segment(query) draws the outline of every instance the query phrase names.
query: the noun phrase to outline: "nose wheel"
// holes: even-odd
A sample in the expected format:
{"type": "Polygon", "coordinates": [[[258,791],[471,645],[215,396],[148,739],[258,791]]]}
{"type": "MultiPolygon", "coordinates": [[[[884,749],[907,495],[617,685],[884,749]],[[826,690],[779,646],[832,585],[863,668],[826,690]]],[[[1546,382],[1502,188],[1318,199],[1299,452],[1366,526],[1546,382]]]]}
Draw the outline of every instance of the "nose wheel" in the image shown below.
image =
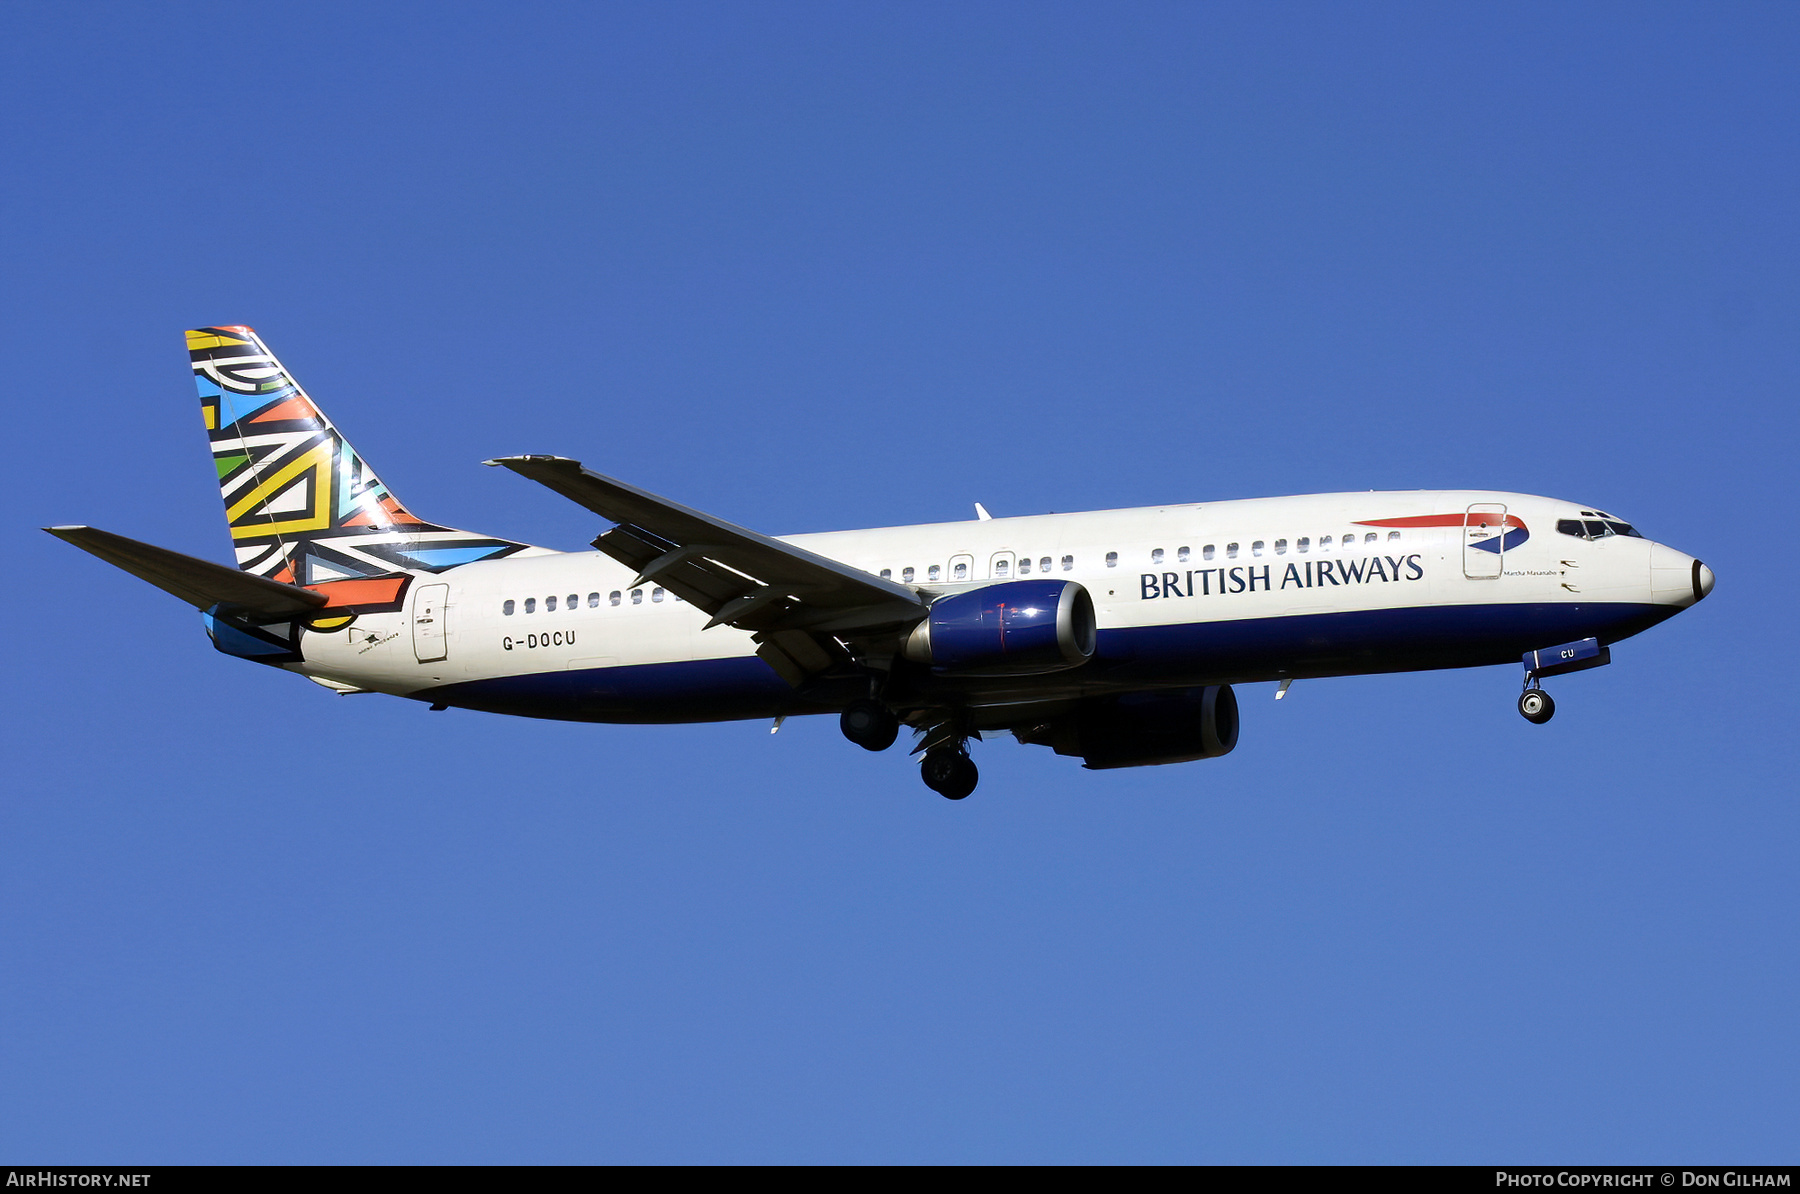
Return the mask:
{"type": "Polygon", "coordinates": [[[1543,724],[1551,720],[1555,711],[1554,702],[1547,692],[1539,688],[1527,688],[1518,699],[1518,710],[1523,717],[1534,724],[1543,724]]]}

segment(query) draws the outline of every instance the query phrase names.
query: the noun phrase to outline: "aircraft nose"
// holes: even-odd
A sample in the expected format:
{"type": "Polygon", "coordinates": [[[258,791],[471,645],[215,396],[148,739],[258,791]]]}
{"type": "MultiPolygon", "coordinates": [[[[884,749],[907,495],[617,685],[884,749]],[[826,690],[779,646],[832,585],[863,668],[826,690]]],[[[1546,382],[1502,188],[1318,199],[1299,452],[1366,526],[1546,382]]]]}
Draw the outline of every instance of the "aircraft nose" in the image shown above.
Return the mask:
{"type": "Polygon", "coordinates": [[[1712,584],[1710,571],[1695,558],[1662,544],[1652,544],[1650,554],[1650,577],[1653,602],[1660,605],[1672,605],[1684,608],[1699,601],[1712,584]]]}

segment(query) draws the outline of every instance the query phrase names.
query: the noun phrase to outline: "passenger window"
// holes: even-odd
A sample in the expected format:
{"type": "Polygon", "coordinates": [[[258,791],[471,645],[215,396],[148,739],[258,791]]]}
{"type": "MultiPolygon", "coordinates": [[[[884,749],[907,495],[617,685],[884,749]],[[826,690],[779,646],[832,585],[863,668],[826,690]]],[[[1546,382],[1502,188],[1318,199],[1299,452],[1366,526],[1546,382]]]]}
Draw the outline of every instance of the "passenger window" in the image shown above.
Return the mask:
{"type": "Polygon", "coordinates": [[[1319,546],[1321,551],[1329,550],[1333,542],[1333,538],[1330,534],[1320,537],[1319,546]]]}
{"type": "Polygon", "coordinates": [[[1207,544],[1202,548],[1202,558],[1207,561],[1213,560],[1215,553],[1215,545],[1207,544]]]}
{"type": "Polygon", "coordinates": [[[1373,544],[1377,542],[1378,538],[1378,533],[1370,532],[1365,535],[1364,540],[1364,544],[1373,544]]]}
{"type": "Polygon", "coordinates": [[[1309,552],[1310,542],[1309,537],[1300,537],[1296,543],[1296,549],[1298,553],[1303,554],[1309,552]]]}
{"type": "Polygon", "coordinates": [[[638,605],[642,603],[643,599],[643,588],[634,588],[631,592],[631,601],[633,605],[638,605]]]}
{"type": "Polygon", "coordinates": [[[1165,552],[1163,548],[1158,548],[1151,551],[1150,562],[1154,565],[1160,566],[1163,563],[1165,552]]]}
{"type": "Polygon", "coordinates": [[[1010,570],[1010,562],[1005,559],[1001,559],[994,562],[994,575],[997,577],[1008,577],[1010,570]]]}
{"type": "Polygon", "coordinates": [[[609,604],[614,607],[620,606],[622,602],[622,595],[621,591],[614,590],[609,595],[609,604]]]}
{"type": "Polygon", "coordinates": [[[1047,574],[1052,571],[1052,557],[1042,557],[1039,562],[1039,572],[1047,574]]]}
{"type": "Polygon", "coordinates": [[[1389,531],[1387,538],[1389,542],[1398,541],[1401,537],[1401,532],[1397,530],[1389,531]]]}
{"type": "Polygon", "coordinates": [[[1259,540],[1252,543],[1252,553],[1253,557],[1260,557],[1264,554],[1265,542],[1259,540]]]}
{"type": "Polygon", "coordinates": [[[1105,565],[1109,568],[1117,567],[1118,557],[1118,553],[1116,552],[1108,552],[1105,556],[1105,565]]]}
{"type": "Polygon", "coordinates": [[[598,608],[601,603],[601,598],[599,592],[589,592],[587,603],[589,608],[598,608]]]}
{"type": "Polygon", "coordinates": [[[1288,541],[1285,539],[1278,539],[1275,543],[1275,553],[1278,555],[1285,555],[1288,548],[1288,541]]]}
{"type": "Polygon", "coordinates": [[[1239,552],[1239,544],[1233,542],[1226,545],[1226,555],[1228,559],[1233,559],[1238,558],[1239,552]]]}
{"type": "Polygon", "coordinates": [[[879,573],[879,578],[886,580],[891,580],[892,574],[892,569],[882,569],[879,573]]]}
{"type": "Polygon", "coordinates": [[[660,587],[655,587],[652,591],[652,596],[651,598],[653,602],[659,602],[663,601],[665,594],[664,588],[660,587]]]}
{"type": "Polygon", "coordinates": [[[1018,574],[1021,576],[1029,575],[1032,570],[1032,560],[1028,557],[1021,557],[1018,563],[1018,574]]]}
{"type": "Polygon", "coordinates": [[[1177,562],[1184,563],[1189,561],[1191,552],[1189,547],[1183,546],[1178,549],[1177,556],[1177,562]]]}
{"type": "Polygon", "coordinates": [[[508,616],[512,616],[515,611],[515,602],[510,599],[503,601],[503,615],[508,616]]]}
{"type": "Polygon", "coordinates": [[[968,575],[968,564],[963,562],[959,562],[954,565],[953,574],[953,579],[960,582],[966,580],[968,575]]]}
{"type": "Polygon", "coordinates": [[[940,581],[942,572],[942,566],[938,565],[931,565],[928,569],[928,580],[932,582],[936,582],[940,581]]]}
{"type": "Polygon", "coordinates": [[[1074,564],[1074,557],[1071,555],[1066,555],[1062,557],[1061,568],[1065,572],[1073,570],[1074,564]]]}
{"type": "Polygon", "coordinates": [[[915,569],[910,566],[902,568],[901,578],[903,582],[908,583],[914,582],[915,574],[915,569]]]}
{"type": "Polygon", "coordinates": [[[558,600],[556,596],[550,596],[545,599],[545,608],[547,612],[554,612],[558,607],[558,600]]]}
{"type": "Polygon", "coordinates": [[[565,608],[571,611],[573,611],[579,608],[579,594],[571,594],[567,596],[565,608]]]}
{"type": "Polygon", "coordinates": [[[536,598],[526,598],[524,604],[524,613],[531,614],[536,612],[536,598]]]}

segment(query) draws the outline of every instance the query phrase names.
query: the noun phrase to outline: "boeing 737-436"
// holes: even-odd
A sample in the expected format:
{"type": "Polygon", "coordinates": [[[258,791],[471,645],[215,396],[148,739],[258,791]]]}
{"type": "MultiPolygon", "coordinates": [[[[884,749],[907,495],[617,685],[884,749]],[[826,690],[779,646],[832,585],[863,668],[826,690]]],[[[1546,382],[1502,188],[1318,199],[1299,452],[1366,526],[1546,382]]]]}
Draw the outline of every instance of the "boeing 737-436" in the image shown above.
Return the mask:
{"type": "Polygon", "coordinates": [[[903,725],[914,730],[924,783],[951,800],[968,796],[978,781],[968,742],[1000,730],[1102,769],[1171,763],[1225,755],[1239,740],[1238,683],[1388,672],[1524,662],[1519,712],[1540,724],[1554,712],[1540,679],[1608,663],[1610,647],[1702,600],[1715,583],[1709,568],[1597,507],[1510,492],[1450,491],[1343,493],[998,519],[827,533],[771,538],[586,469],[572,458],[530,455],[493,460],[613,523],[583,552],[562,552],[423,522],[396,499],[249,327],[189,330],[187,340],[237,560],[235,569],[80,525],[47,530],[196,606],[219,651],[296,672],[335,692],[406,696],[432,706],[590,722],[691,722],[838,713],[845,737],[872,752],[891,747],[903,725]]]}

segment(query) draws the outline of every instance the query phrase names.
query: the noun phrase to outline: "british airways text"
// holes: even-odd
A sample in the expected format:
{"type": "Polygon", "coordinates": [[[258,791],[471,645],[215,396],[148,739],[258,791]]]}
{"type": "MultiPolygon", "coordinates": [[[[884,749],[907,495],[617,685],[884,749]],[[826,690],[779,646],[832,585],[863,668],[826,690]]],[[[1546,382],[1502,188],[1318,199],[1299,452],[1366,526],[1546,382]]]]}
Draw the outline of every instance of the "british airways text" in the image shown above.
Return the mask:
{"type": "Polygon", "coordinates": [[[1274,579],[1271,565],[1245,565],[1174,572],[1140,574],[1140,599],[1223,595],[1300,587],[1309,588],[1398,581],[1417,581],[1425,576],[1418,553],[1400,557],[1371,556],[1357,559],[1321,560],[1286,564],[1278,584],[1274,579]]]}

